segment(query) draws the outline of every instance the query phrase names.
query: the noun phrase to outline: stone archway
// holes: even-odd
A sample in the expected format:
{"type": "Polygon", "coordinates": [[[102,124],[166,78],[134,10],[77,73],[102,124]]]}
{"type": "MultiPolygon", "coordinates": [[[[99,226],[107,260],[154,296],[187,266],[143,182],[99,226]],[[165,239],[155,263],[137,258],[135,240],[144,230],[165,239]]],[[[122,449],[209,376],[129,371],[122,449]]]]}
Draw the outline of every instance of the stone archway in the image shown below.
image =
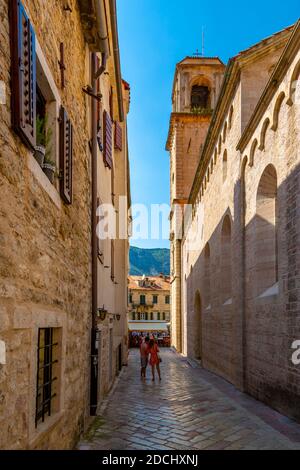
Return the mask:
{"type": "Polygon", "coordinates": [[[199,291],[197,291],[195,295],[194,308],[195,328],[195,332],[194,351],[194,355],[196,359],[202,359],[202,304],[201,297],[199,291]]]}

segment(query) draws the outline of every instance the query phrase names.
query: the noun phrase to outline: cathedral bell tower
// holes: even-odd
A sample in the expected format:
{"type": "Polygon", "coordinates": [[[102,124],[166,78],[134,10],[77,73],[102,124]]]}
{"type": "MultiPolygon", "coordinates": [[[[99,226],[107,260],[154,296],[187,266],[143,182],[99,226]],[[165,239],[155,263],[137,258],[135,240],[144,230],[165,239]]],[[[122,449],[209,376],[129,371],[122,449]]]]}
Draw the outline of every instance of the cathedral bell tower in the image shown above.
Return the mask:
{"type": "MultiPolygon", "coordinates": [[[[172,96],[172,111],[166,148],[170,153],[170,199],[171,207],[182,206],[188,202],[191,189],[199,162],[201,150],[205,140],[210,123],[212,114],[218,98],[224,73],[225,66],[219,58],[197,57],[187,57],[177,64],[174,78],[172,96]]],[[[181,324],[182,320],[181,291],[181,243],[175,236],[177,226],[176,213],[172,211],[170,219],[171,261],[171,283],[172,305],[171,311],[172,323],[172,344],[179,352],[182,348],[181,324]]]]}

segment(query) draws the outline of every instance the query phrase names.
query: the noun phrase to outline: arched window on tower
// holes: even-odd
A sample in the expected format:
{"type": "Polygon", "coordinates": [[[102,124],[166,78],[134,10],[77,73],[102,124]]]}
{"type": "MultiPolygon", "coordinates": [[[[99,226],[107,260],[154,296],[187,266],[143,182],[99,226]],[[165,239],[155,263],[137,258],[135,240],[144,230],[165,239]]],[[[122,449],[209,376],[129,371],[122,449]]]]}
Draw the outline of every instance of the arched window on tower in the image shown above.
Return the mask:
{"type": "Polygon", "coordinates": [[[223,156],[223,183],[225,182],[227,177],[228,161],[227,154],[227,150],[225,150],[223,156]]]}
{"type": "Polygon", "coordinates": [[[209,102],[210,92],[208,87],[207,86],[199,85],[195,85],[192,87],[191,96],[191,109],[208,109],[209,107],[209,102]]]}

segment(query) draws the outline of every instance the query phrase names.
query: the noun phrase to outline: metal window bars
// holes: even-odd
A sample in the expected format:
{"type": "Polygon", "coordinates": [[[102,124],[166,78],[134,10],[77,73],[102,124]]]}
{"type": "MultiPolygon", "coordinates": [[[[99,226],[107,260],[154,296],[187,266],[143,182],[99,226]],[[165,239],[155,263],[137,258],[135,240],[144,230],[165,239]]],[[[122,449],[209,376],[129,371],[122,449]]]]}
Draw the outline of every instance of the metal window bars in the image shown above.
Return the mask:
{"type": "Polygon", "coordinates": [[[38,332],[37,364],[37,374],[36,397],[36,405],[35,424],[36,428],[40,421],[44,422],[46,415],[51,416],[52,406],[52,400],[56,397],[56,393],[53,393],[53,383],[59,379],[53,376],[53,365],[58,363],[57,359],[53,358],[54,354],[54,348],[58,346],[58,342],[53,342],[53,338],[54,328],[40,328],[38,332]]]}

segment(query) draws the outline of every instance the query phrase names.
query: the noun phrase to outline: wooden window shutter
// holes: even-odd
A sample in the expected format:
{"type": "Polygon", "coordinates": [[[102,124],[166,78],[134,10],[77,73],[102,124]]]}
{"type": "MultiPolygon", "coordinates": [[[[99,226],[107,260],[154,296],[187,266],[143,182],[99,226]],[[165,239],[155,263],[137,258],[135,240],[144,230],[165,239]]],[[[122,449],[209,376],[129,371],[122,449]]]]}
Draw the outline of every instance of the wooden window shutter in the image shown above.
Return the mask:
{"type": "Polygon", "coordinates": [[[64,108],[65,107],[61,107],[60,114],[60,180],[60,192],[62,198],[66,204],[71,204],[73,197],[73,183],[72,179],[73,165],[73,127],[64,108]]]}
{"type": "Polygon", "coordinates": [[[117,122],[115,122],[115,134],[114,145],[116,150],[122,151],[122,129],[121,125],[117,122]]]}
{"type": "Polygon", "coordinates": [[[103,117],[104,127],[104,161],[105,165],[109,167],[111,170],[112,166],[112,121],[109,114],[105,110],[104,113],[103,117]]]}
{"type": "Polygon", "coordinates": [[[10,19],[11,53],[12,67],[11,73],[12,85],[12,124],[15,131],[27,146],[34,148],[36,144],[36,65],[35,34],[33,28],[21,2],[17,0],[11,0],[10,19]]]}
{"type": "MultiPolygon", "coordinates": [[[[102,153],[103,149],[103,135],[102,114],[102,105],[101,100],[97,101],[97,140],[99,149],[102,153]]],[[[96,69],[98,70],[100,66],[100,60],[98,56],[96,56],[96,69]]],[[[97,83],[97,94],[100,94],[100,78],[98,78],[97,83]]]]}

